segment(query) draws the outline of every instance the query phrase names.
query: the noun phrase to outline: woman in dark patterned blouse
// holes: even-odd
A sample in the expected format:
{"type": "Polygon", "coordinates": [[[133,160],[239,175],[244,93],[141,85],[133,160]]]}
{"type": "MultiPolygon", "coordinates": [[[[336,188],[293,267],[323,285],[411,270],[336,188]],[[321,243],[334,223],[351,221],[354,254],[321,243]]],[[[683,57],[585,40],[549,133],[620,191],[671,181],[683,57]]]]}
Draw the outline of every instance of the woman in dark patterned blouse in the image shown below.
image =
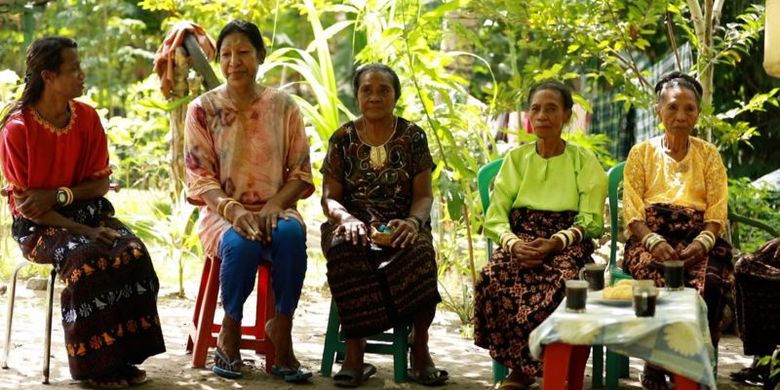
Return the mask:
{"type": "Polygon", "coordinates": [[[431,172],[434,166],[424,131],[414,124],[393,114],[396,102],[400,96],[400,82],[396,73],[386,65],[372,64],[359,68],[352,80],[362,115],[335,131],[330,140],[328,153],[322,168],[323,178],[323,193],[322,204],[329,221],[322,225],[322,248],[327,260],[327,277],[341,320],[342,329],[347,340],[347,352],[341,371],[334,376],[334,383],[339,386],[357,387],[377,370],[363,361],[364,338],[404,322],[413,323],[410,379],[425,384],[432,385],[444,383],[448,378],[447,372],[436,368],[428,351],[428,329],[435,314],[435,308],[441,298],[437,290],[437,270],[429,220],[432,201],[431,172]],[[380,246],[370,238],[371,227],[386,228],[393,233],[388,245],[380,246]]]}

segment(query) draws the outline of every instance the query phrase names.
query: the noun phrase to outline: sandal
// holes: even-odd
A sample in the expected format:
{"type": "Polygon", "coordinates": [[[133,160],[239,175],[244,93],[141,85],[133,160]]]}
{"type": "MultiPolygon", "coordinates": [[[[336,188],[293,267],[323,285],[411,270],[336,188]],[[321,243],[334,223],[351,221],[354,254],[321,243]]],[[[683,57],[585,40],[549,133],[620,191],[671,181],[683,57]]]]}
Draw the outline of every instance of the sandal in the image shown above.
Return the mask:
{"type": "Polygon", "coordinates": [[[376,373],[376,367],[368,363],[364,363],[362,373],[359,373],[357,369],[353,368],[344,367],[337,373],[333,377],[333,382],[335,386],[342,387],[354,388],[358,387],[376,373]]]}
{"type": "Polygon", "coordinates": [[[301,368],[296,369],[285,367],[279,367],[274,365],[272,368],[272,374],[277,377],[283,379],[289,383],[297,383],[306,381],[314,375],[311,372],[300,369],[301,368]]]}
{"type": "Polygon", "coordinates": [[[228,356],[218,348],[215,351],[215,364],[212,370],[216,375],[229,379],[240,379],[243,375],[239,368],[242,366],[242,361],[240,357],[230,361],[228,356]]]}
{"type": "Polygon", "coordinates": [[[738,371],[733,372],[729,375],[731,380],[742,383],[755,386],[762,386],[765,382],[767,377],[768,371],[768,364],[763,366],[752,366],[744,368],[738,371]]]}
{"type": "Polygon", "coordinates": [[[419,384],[426,386],[436,386],[443,385],[449,378],[448,372],[445,370],[437,368],[433,366],[428,366],[417,372],[411,369],[407,369],[407,374],[410,380],[419,384]]]}
{"type": "Polygon", "coordinates": [[[649,366],[645,366],[644,371],[639,374],[639,378],[642,388],[648,390],[670,390],[666,379],[666,373],[661,369],[649,366]]]}

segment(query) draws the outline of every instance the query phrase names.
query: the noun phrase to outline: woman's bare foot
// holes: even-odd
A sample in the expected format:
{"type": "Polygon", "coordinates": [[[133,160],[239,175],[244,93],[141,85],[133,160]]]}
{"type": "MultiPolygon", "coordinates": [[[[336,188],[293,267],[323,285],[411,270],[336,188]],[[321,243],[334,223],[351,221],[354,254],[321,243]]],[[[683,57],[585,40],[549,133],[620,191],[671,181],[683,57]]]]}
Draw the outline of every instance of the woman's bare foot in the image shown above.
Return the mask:
{"type": "Polygon", "coordinates": [[[240,361],[241,359],[240,353],[241,323],[225,315],[223,319],[221,330],[217,338],[217,343],[216,347],[232,362],[236,360],[240,361]]]}
{"type": "Polygon", "coordinates": [[[291,316],[277,313],[275,317],[268,321],[265,326],[265,330],[266,334],[271,341],[275,348],[275,366],[293,369],[300,369],[300,363],[295,356],[293,349],[291,334],[292,328],[292,320],[291,316]]]}

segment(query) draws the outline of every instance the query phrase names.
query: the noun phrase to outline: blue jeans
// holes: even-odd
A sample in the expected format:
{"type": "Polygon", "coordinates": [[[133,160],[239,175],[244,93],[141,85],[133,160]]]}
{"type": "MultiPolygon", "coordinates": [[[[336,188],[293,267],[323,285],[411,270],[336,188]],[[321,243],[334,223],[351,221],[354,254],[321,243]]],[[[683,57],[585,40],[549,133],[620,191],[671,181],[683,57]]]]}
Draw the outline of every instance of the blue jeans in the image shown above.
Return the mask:
{"type": "Polygon", "coordinates": [[[232,319],[241,321],[243,314],[243,304],[253,290],[259,264],[263,261],[271,261],[271,283],[275,298],[275,307],[278,313],[292,316],[299,300],[307,265],[305,234],[302,225],[295,219],[285,220],[280,218],[272,234],[272,240],[269,244],[247,239],[238,234],[232,227],[223,234],[218,254],[221,260],[220,279],[222,299],[225,313],[232,319]]]}

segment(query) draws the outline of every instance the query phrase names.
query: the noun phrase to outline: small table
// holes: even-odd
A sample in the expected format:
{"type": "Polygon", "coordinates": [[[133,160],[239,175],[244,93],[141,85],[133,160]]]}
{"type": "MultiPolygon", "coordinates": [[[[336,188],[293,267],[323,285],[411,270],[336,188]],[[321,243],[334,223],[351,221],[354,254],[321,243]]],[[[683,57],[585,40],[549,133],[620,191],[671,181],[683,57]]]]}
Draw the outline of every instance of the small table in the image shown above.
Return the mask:
{"type": "Polygon", "coordinates": [[[706,314],[706,305],[695,289],[687,288],[681,291],[670,292],[661,289],[654,317],[636,317],[631,304],[617,305],[589,298],[585,313],[572,313],[565,311],[565,298],[551,315],[530,334],[529,345],[533,357],[540,360],[544,347],[544,373],[543,384],[545,389],[562,389],[568,376],[570,388],[581,388],[590,345],[603,345],[615,352],[628,356],[633,356],[662,367],[675,375],[676,389],[697,389],[699,383],[711,388],[716,387],[712,366],[714,348],[711,343],[706,314]]]}

